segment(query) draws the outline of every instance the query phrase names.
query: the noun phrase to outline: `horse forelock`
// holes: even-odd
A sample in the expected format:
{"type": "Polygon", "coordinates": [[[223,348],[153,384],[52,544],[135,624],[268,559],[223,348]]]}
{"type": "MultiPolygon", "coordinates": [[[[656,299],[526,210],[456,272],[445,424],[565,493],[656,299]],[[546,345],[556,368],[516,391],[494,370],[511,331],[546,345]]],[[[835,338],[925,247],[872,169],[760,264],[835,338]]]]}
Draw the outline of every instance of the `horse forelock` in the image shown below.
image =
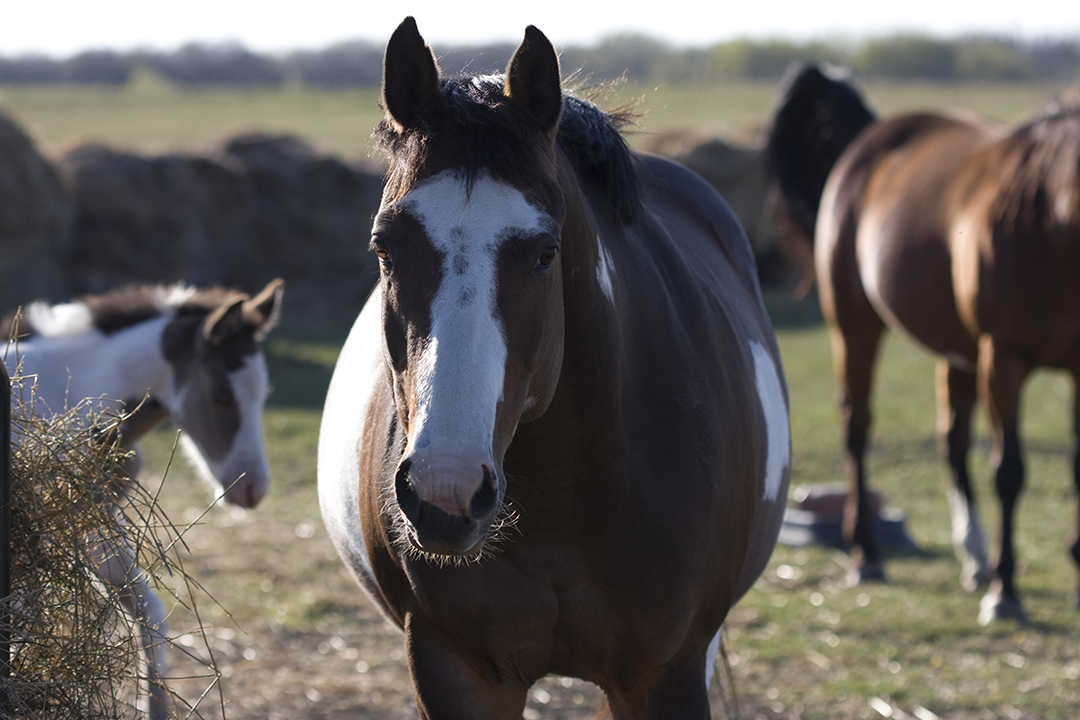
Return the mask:
{"type": "MultiPolygon", "coordinates": [[[[421,180],[445,168],[461,170],[470,188],[483,171],[520,189],[536,185],[538,168],[550,167],[544,136],[531,115],[505,95],[502,74],[442,80],[440,98],[418,128],[400,128],[388,119],[379,123],[373,134],[377,145],[390,159],[384,201],[391,203],[398,201],[421,180]]],[[[640,213],[640,186],[632,155],[619,129],[633,121],[630,113],[605,113],[591,102],[566,94],[557,137],[558,145],[585,177],[602,189],[618,219],[629,223],[640,213]]]]}

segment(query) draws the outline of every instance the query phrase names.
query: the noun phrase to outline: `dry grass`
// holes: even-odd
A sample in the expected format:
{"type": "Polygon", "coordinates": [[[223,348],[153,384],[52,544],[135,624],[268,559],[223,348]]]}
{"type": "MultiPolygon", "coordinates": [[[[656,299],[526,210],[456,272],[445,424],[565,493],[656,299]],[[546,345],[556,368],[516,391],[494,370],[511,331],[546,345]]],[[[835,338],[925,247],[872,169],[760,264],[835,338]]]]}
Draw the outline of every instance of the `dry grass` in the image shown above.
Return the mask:
{"type": "MultiPolygon", "coordinates": [[[[123,482],[126,453],[101,438],[111,436],[120,418],[94,412],[91,403],[83,403],[63,413],[43,416],[33,412],[33,388],[16,378],[12,402],[11,507],[11,593],[0,614],[0,628],[11,640],[10,665],[0,677],[0,698],[6,698],[3,717],[32,717],[38,720],[78,718],[88,720],[138,717],[146,699],[146,680],[136,628],[120,602],[124,589],[105,584],[98,575],[96,558],[132,554],[152,584],[164,587],[163,576],[182,589],[164,599],[199,618],[200,587],[183,572],[183,530],[177,529],[162,512],[155,497],[136,484],[123,482]]],[[[220,674],[211,664],[201,663],[194,672],[204,689],[193,701],[177,700],[179,717],[202,717],[198,705],[214,702],[220,674]]],[[[173,655],[192,655],[191,649],[166,638],[173,655]]]]}

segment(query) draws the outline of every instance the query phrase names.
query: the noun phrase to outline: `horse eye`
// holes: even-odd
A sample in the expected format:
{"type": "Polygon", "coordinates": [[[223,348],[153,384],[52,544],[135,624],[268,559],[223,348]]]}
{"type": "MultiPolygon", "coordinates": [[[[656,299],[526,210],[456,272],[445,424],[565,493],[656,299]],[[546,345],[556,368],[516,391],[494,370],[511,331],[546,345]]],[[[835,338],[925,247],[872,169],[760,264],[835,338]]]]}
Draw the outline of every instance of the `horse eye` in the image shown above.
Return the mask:
{"type": "Polygon", "coordinates": [[[534,269],[538,272],[546,271],[551,267],[560,249],[559,244],[556,242],[547,246],[540,254],[538,258],[534,269]]]}
{"type": "Polygon", "coordinates": [[[371,248],[375,253],[384,269],[388,270],[392,268],[393,264],[389,250],[386,244],[380,238],[373,237],[371,241],[371,248]]]}

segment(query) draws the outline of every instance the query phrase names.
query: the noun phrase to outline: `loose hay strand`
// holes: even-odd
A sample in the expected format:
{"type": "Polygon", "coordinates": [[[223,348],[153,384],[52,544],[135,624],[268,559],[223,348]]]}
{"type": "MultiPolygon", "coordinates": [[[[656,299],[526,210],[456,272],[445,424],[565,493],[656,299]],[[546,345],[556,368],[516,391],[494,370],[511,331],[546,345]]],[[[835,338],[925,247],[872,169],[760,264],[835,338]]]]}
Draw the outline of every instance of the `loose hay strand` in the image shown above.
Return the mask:
{"type": "Polygon", "coordinates": [[[181,647],[175,634],[161,640],[170,652],[194,656],[205,668],[206,689],[192,705],[170,691],[179,718],[201,718],[199,703],[216,693],[224,716],[220,679],[198,610],[197,596],[204,590],[183,571],[183,532],[171,523],[157,503],[157,497],[127,477],[124,465],[128,453],[101,438],[114,437],[120,418],[96,412],[93,403],[82,403],[61,414],[39,415],[33,409],[33,386],[26,390],[26,379],[14,378],[11,401],[11,596],[0,599],[0,627],[11,635],[11,655],[0,659],[9,672],[0,676],[0,697],[8,700],[0,715],[48,720],[118,720],[145,716],[148,678],[134,618],[125,611],[120,596],[139,578],[193,614],[204,649],[181,647]],[[118,588],[105,583],[97,573],[102,557],[134,557],[137,566],[125,587],[118,588]]]}

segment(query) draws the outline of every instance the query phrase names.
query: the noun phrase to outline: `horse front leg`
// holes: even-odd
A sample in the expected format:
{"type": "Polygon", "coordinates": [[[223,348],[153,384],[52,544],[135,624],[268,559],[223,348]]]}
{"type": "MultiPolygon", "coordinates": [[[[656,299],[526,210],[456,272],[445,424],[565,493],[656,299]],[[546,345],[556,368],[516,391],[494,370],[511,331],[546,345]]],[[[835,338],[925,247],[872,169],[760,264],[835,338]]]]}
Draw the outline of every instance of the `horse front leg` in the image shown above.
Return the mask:
{"type": "Polygon", "coordinates": [[[98,573],[102,580],[116,592],[125,610],[133,621],[146,666],[146,677],[148,688],[148,717],[152,720],[164,720],[176,716],[175,702],[164,681],[167,670],[166,654],[168,630],[165,607],[157,593],[150,586],[147,574],[137,564],[136,555],[125,534],[107,539],[91,538],[91,554],[98,566],[98,573]]]}
{"type": "Polygon", "coordinates": [[[1025,472],[1019,435],[1019,406],[1020,392],[1031,369],[1022,361],[998,347],[991,335],[985,335],[980,339],[979,362],[979,390],[990,418],[993,450],[992,463],[996,491],[1000,503],[1001,521],[1000,539],[998,556],[993,568],[993,581],[990,590],[980,603],[979,623],[985,625],[994,620],[1007,619],[1027,620],[1014,585],[1015,559],[1013,528],[1016,507],[1023,485],[1025,472]]]}
{"type": "Polygon", "coordinates": [[[940,449],[949,466],[952,485],[948,493],[951,513],[954,549],[962,564],[960,583],[965,590],[972,591],[989,583],[989,570],[983,530],[978,515],[974,490],[968,473],[968,457],[971,435],[971,416],[977,397],[977,373],[949,364],[943,357],[937,364],[937,385],[938,407],[937,430],[940,449]]]}
{"type": "Polygon", "coordinates": [[[518,676],[511,667],[474,654],[461,639],[454,639],[415,613],[408,613],[405,621],[406,649],[420,717],[424,720],[456,720],[463,717],[478,720],[520,720],[526,704],[527,693],[532,682],[518,676]]]}

